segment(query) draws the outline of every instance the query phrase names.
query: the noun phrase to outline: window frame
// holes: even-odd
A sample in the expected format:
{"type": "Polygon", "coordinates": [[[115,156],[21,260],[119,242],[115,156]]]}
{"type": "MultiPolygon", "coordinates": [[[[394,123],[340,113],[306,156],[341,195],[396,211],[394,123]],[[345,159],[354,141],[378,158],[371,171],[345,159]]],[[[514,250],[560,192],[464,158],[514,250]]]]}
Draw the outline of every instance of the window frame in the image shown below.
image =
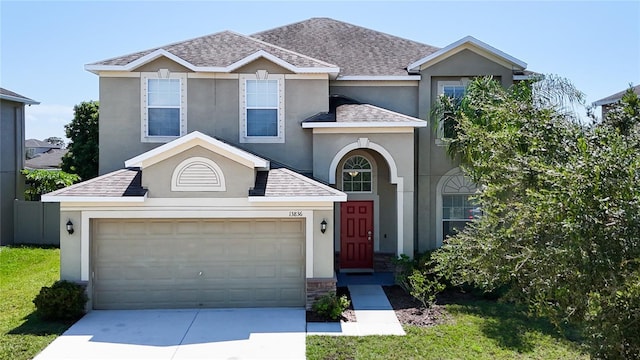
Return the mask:
{"type": "Polygon", "coordinates": [[[472,182],[471,179],[464,175],[463,171],[458,167],[457,167],[450,170],[441,177],[436,186],[436,247],[441,247],[445,238],[444,237],[444,221],[473,221],[473,219],[444,219],[443,200],[443,196],[448,195],[461,195],[470,196],[478,194],[478,185],[472,182]]]}
{"type": "MultiPolygon", "coordinates": [[[[240,119],[239,124],[239,143],[285,143],[285,106],[284,102],[285,86],[285,78],[283,74],[269,74],[263,70],[259,70],[254,74],[243,74],[239,76],[240,119]],[[247,82],[254,80],[276,80],[278,92],[277,121],[277,136],[265,136],[247,135],[248,128],[247,123],[248,118],[247,115],[248,110],[255,109],[263,109],[266,107],[249,107],[247,103],[247,82]]],[[[272,110],[272,107],[267,108],[272,110]]]]}
{"type": "Polygon", "coordinates": [[[141,142],[150,143],[165,143],[173,140],[185,135],[187,131],[187,78],[186,73],[174,73],[162,68],[157,72],[143,72],[140,77],[141,85],[141,142]],[[157,136],[148,134],[149,127],[148,123],[149,115],[149,108],[177,108],[174,106],[149,106],[148,102],[149,92],[149,80],[168,80],[170,79],[178,79],[180,82],[180,87],[179,123],[179,134],[174,136],[157,136]]]}
{"type": "Polygon", "coordinates": [[[374,166],[372,160],[360,154],[355,154],[348,157],[343,163],[341,167],[341,183],[342,189],[345,193],[354,194],[369,194],[373,193],[374,189],[374,182],[373,178],[374,170],[373,172],[374,166]],[[356,170],[360,173],[369,173],[369,181],[370,189],[367,191],[349,191],[345,190],[345,173],[350,172],[347,170],[356,170]],[[350,168],[348,169],[345,167],[350,160],[357,157],[364,159],[369,165],[369,169],[360,169],[350,168]]]}
{"type": "MultiPolygon", "coordinates": [[[[462,78],[459,80],[455,80],[437,81],[437,91],[436,102],[444,93],[445,87],[463,87],[466,89],[469,83],[469,78],[462,78]]],[[[436,145],[446,145],[450,139],[444,136],[444,124],[442,121],[438,121],[438,126],[436,132],[436,145]]]]}

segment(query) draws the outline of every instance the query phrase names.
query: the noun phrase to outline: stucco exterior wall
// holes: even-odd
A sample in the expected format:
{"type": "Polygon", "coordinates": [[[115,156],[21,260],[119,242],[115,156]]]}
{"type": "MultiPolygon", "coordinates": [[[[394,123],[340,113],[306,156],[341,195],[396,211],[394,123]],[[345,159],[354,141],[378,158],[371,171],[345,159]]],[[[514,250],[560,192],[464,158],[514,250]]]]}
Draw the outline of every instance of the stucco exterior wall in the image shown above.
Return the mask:
{"type": "Polygon", "coordinates": [[[333,218],[333,211],[327,210],[316,210],[313,214],[313,278],[331,278],[335,275],[334,270],[334,249],[333,240],[336,227],[333,218]],[[323,234],[320,229],[320,224],[324,219],[327,223],[327,228],[325,233],[323,234]]]}
{"type": "Polygon", "coordinates": [[[4,100],[0,100],[0,245],[6,245],[13,244],[14,240],[14,199],[23,199],[24,185],[24,177],[20,174],[20,170],[24,167],[24,104],[17,102],[4,100]]]}
{"type": "Polygon", "coordinates": [[[81,211],[73,211],[61,210],[59,226],[60,230],[60,280],[81,281],[81,235],[83,231],[89,231],[89,229],[83,229],[81,221],[81,211]],[[66,229],[66,224],[70,219],[74,226],[74,233],[69,235],[66,229]]]}
{"type": "MultiPolygon", "coordinates": [[[[302,172],[310,172],[312,168],[312,139],[311,130],[302,129],[301,122],[305,119],[320,112],[328,112],[328,79],[285,79],[285,143],[239,143],[240,109],[239,79],[194,78],[190,77],[187,81],[187,132],[199,131],[302,172]]],[[[100,130],[99,173],[102,174],[122,168],[125,161],[162,144],[141,142],[141,130],[140,77],[100,77],[100,130]]],[[[289,72],[262,58],[238,70],[253,73],[257,69],[262,69],[289,72]]],[[[155,71],[168,65],[163,61],[157,60],[144,66],[144,71],[155,71]]]]}
{"type": "Polygon", "coordinates": [[[142,186],[148,189],[148,197],[153,198],[240,198],[247,197],[249,189],[255,186],[255,170],[247,167],[225,157],[198,146],[193,148],[160,162],[145,168],[142,174],[142,186]],[[171,190],[171,185],[172,175],[179,164],[183,161],[192,157],[205,157],[215,162],[221,168],[225,182],[226,191],[202,192],[175,192],[171,190]]]}
{"type": "Polygon", "coordinates": [[[335,82],[331,82],[329,91],[331,95],[341,95],[346,96],[363,103],[367,103],[393,111],[407,115],[417,117],[418,115],[418,105],[419,101],[418,94],[418,86],[346,86],[347,81],[339,81],[335,82]]]}
{"type": "Polygon", "coordinates": [[[416,184],[417,188],[415,205],[416,219],[416,241],[417,251],[422,252],[436,248],[436,209],[437,183],[444,174],[453,168],[459,165],[446,154],[446,146],[436,143],[436,128],[431,125],[432,121],[431,116],[432,106],[437,98],[438,81],[459,81],[463,78],[471,78],[481,76],[493,76],[501,81],[502,85],[507,87],[513,84],[513,75],[512,70],[501,65],[472,51],[467,49],[452,56],[421,71],[422,78],[419,87],[419,118],[430,120],[430,127],[417,129],[416,151],[417,165],[416,184]]]}

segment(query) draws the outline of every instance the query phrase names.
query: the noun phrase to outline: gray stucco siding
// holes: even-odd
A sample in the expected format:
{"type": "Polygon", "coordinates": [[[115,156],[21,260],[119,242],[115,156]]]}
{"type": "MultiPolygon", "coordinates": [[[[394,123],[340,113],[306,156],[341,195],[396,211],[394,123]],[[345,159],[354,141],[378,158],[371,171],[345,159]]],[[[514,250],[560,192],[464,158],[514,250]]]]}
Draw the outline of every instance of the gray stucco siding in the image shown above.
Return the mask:
{"type": "Polygon", "coordinates": [[[331,95],[341,95],[349,97],[360,102],[370,104],[410,116],[418,117],[418,105],[419,101],[418,94],[418,86],[341,86],[331,85],[329,90],[331,95]]]}
{"type": "Polygon", "coordinates": [[[24,185],[24,177],[20,173],[24,164],[24,104],[17,102],[5,100],[0,100],[0,245],[14,244],[14,199],[23,199],[24,185]]]}
{"type": "MultiPolygon", "coordinates": [[[[422,252],[435,248],[437,243],[436,238],[436,209],[437,185],[442,175],[459,165],[447,155],[447,147],[436,143],[436,130],[434,126],[417,129],[416,142],[416,149],[417,169],[416,184],[417,188],[415,200],[417,251],[422,252]]],[[[443,61],[435,64],[421,71],[422,78],[419,86],[420,99],[419,104],[419,117],[431,120],[431,113],[432,105],[437,100],[438,81],[459,81],[462,77],[471,78],[481,76],[493,76],[501,81],[503,86],[508,87],[512,85],[513,79],[512,69],[503,66],[470,50],[464,50],[443,61]]]]}

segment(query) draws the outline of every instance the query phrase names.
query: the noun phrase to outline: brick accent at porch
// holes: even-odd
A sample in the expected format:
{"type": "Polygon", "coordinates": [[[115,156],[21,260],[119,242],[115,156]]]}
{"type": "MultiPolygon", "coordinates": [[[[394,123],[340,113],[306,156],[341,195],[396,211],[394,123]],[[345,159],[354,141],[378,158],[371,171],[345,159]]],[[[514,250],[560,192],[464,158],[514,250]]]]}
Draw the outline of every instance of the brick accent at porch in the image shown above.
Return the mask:
{"type": "Polygon", "coordinates": [[[337,281],[336,276],[332,278],[316,278],[306,279],[306,309],[310,310],[312,306],[316,299],[332,291],[336,292],[336,287],[337,281]]]}
{"type": "MultiPolygon", "coordinates": [[[[374,272],[395,272],[395,264],[393,264],[393,260],[397,256],[393,253],[374,253],[374,272]]],[[[334,262],[335,269],[340,269],[339,264],[339,253],[335,253],[334,262]]]]}

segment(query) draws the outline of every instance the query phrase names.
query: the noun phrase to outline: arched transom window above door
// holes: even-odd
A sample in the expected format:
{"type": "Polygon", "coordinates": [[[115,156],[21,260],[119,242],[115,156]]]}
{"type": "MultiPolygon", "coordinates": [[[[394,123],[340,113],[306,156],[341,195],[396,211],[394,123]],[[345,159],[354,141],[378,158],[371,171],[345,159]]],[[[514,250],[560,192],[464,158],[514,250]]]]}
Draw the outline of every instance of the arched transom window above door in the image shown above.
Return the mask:
{"type": "Polygon", "coordinates": [[[346,160],[343,166],[342,177],[342,190],[346,192],[372,192],[372,169],[371,162],[363,156],[357,155],[351,157],[346,160]]]}

